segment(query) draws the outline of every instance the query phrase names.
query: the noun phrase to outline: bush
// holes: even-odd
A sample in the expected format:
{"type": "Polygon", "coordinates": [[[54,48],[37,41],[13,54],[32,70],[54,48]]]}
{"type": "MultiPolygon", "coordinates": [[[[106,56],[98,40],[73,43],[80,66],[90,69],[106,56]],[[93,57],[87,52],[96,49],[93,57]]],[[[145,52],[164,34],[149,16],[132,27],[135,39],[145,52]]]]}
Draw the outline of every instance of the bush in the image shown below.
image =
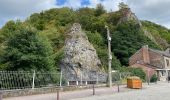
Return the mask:
{"type": "Polygon", "coordinates": [[[2,58],[4,59],[3,63],[8,64],[8,66],[7,70],[32,70],[30,69],[39,70],[48,70],[46,71],[52,70],[56,67],[54,67],[53,49],[49,41],[46,37],[40,35],[36,29],[29,27],[25,27],[21,25],[20,24],[21,29],[19,29],[13,32],[15,34],[9,38],[6,44],[6,48],[4,50],[5,52],[2,58]]]}
{"type": "Polygon", "coordinates": [[[141,78],[143,82],[144,81],[146,80],[146,75],[144,71],[140,68],[137,68],[128,67],[124,68],[121,68],[120,71],[123,72],[130,72],[131,74],[131,76],[135,76],[140,77],[140,80],[141,78]]]}
{"type": "Polygon", "coordinates": [[[150,80],[150,82],[156,82],[158,78],[157,77],[155,73],[154,76],[153,74],[150,80]]]}

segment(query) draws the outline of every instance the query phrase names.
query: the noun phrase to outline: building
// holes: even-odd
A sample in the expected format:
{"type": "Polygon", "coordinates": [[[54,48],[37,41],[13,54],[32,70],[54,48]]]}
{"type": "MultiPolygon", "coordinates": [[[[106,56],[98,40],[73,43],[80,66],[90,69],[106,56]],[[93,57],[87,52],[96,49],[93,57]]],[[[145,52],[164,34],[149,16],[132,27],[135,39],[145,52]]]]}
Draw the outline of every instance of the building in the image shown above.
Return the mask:
{"type": "Polygon", "coordinates": [[[162,51],[149,48],[148,45],[146,45],[144,46],[133,55],[129,58],[129,63],[130,67],[134,67],[141,68],[145,71],[146,74],[149,79],[151,78],[153,74],[156,74],[158,76],[158,80],[161,81],[166,81],[170,75],[170,51],[169,47],[166,51],[162,51]]]}

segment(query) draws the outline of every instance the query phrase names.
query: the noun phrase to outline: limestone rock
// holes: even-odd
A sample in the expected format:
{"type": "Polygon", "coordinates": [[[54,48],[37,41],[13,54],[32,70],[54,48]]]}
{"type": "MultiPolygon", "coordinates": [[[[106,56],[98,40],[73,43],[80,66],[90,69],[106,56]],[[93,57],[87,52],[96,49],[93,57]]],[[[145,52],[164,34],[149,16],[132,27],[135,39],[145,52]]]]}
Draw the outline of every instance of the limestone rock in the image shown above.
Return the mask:
{"type": "Polygon", "coordinates": [[[135,13],[132,12],[130,8],[126,7],[128,8],[120,9],[120,10],[123,16],[121,18],[118,23],[118,24],[129,21],[133,21],[141,27],[142,25],[140,21],[135,14],[135,13]]]}
{"type": "Polygon", "coordinates": [[[77,80],[80,81],[80,79],[87,80],[93,80],[95,81],[97,76],[101,78],[98,79],[104,80],[106,79],[106,75],[105,74],[101,69],[101,63],[97,55],[96,51],[92,45],[88,40],[88,38],[85,33],[81,30],[81,25],[77,23],[75,23],[67,34],[65,44],[65,50],[64,52],[65,56],[62,62],[62,64],[61,69],[65,77],[68,81],[73,81],[77,80]]]}

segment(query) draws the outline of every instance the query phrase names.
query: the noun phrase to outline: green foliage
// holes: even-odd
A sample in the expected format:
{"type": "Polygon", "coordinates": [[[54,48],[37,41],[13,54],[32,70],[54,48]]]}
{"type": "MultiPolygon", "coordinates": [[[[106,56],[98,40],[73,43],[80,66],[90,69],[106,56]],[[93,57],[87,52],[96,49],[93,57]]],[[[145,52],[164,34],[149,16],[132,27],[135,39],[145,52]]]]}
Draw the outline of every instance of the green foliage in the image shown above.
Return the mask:
{"type": "MultiPolygon", "coordinates": [[[[108,66],[107,68],[108,64],[108,56],[107,45],[106,45],[103,37],[97,32],[93,33],[89,32],[86,32],[87,35],[90,42],[92,43],[96,50],[99,57],[104,68],[107,70],[108,66]]],[[[113,53],[112,54],[112,59],[113,57],[112,62],[112,69],[119,69],[121,65],[119,60],[117,59],[113,53]]]]}
{"type": "Polygon", "coordinates": [[[167,42],[169,45],[170,41],[170,30],[160,25],[158,25],[149,21],[142,21],[142,23],[145,29],[152,34],[152,35],[156,40],[159,45],[164,49],[168,48],[167,47],[167,44],[166,46],[164,42],[167,42]]]}
{"type": "Polygon", "coordinates": [[[117,57],[121,62],[124,65],[128,65],[128,58],[144,45],[146,45],[146,44],[153,48],[159,48],[159,47],[146,37],[143,32],[139,25],[134,23],[133,21],[128,21],[130,22],[121,23],[123,24],[118,25],[116,31],[112,33],[112,38],[113,40],[111,46],[112,46],[112,50],[117,57]]]}
{"type": "Polygon", "coordinates": [[[2,26],[4,27],[0,30],[0,40],[1,38],[0,43],[2,43],[6,41],[6,40],[16,34],[13,32],[16,31],[21,28],[20,26],[21,22],[19,21],[13,22],[15,21],[9,21],[4,25],[6,26],[2,26]]]}
{"type": "Polygon", "coordinates": [[[60,62],[63,57],[64,59],[64,48],[62,48],[55,53],[55,57],[54,61],[55,59],[55,64],[57,67],[58,68],[59,68],[60,62]]]}
{"type": "Polygon", "coordinates": [[[96,17],[97,16],[99,16],[105,13],[107,11],[103,8],[105,7],[101,4],[97,4],[95,12],[96,17]]]}
{"type": "MultiPolygon", "coordinates": [[[[111,45],[112,51],[112,58],[113,56],[112,65],[112,69],[121,69],[120,66],[123,65],[128,65],[128,58],[144,45],[149,45],[149,47],[160,49],[161,48],[166,48],[165,43],[159,40],[165,40],[170,44],[170,30],[166,29],[166,28],[147,21],[142,21],[143,27],[141,27],[133,21],[126,22],[118,24],[123,15],[121,9],[120,11],[112,12],[107,13],[102,5],[98,4],[96,8],[82,8],[75,10],[66,7],[60,8],[56,8],[40,12],[42,13],[35,13],[30,16],[25,22],[15,21],[9,21],[5,26],[0,29],[0,69],[5,69],[10,68],[11,70],[18,69],[27,69],[31,68],[44,69],[48,70],[52,68],[53,64],[58,67],[63,56],[64,55],[63,50],[65,38],[65,34],[72,23],[77,22],[81,24],[83,29],[88,32],[87,33],[89,40],[95,48],[104,68],[107,70],[108,63],[107,46],[107,35],[105,25],[108,25],[111,33],[112,41],[111,45]],[[152,33],[158,44],[157,44],[151,40],[145,35],[143,31],[145,29],[152,33]],[[23,64],[17,62],[23,61],[30,61],[23,64]],[[32,26],[37,30],[35,30],[26,26],[32,26]],[[30,44],[32,48],[27,45],[30,44]],[[27,47],[31,49],[30,50],[29,51],[27,47]],[[41,47],[43,49],[37,49],[41,47]],[[37,63],[39,61],[42,63],[37,63]],[[45,61],[43,60],[48,59],[45,61]]],[[[119,4],[120,8],[125,8],[128,6],[124,4],[119,4]]]]}
{"type": "Polygon", "coordinates": [[[48,37],[49,40],[51,40],[51,43],[53,47],[54,51],[56,51],[64,46],[65,37],[63,33],[61,32],[65,29],[62,29],[62,27],[58,28],[54,27],[49,28],[51,29],[44,30],[40,32],[40,34],[45,35],[47,37],[48,37]]]}
{"type": "Polygon", "coordinates": [[[39,30],[43,30],[50,27],[48,26],[51,25],[51,24],[55,26],[67,26],[65,25],[70,24],[74,22],[76,17],[75,13],[72,9],[68,8],[57,8],[55,9],[51,9],[47,11],[43,12],[39,13],[41,14],[36,13],[30,16],[29,20],[26,21],[28,22],[38,29],[39,30]]]}
{"type": "Polygon", "coordinates": [[[144,71],[142,71],[144,70],[140,68],[136,68],[123,66],[118,70],[122,73],[125,72],[127,73],[128,71],[131,75],[132,76],[133,76],[141,77],[139,78],[143,80],[141,81],[145,81],[146,79],[146,75],[144,71]]]}
{"type": "Polygon", "coordinates": [[[128,5],[127,6],[124,2],[120,2],[122,3],[119,3],[119,9],[122,9],[129,8],[128,5]]]}
{"type": "Polygon", "coordinates": [[[7,42],[4,55],[3,56],[3,62],[8,64],[7,70],[32,70],[30,69],[39,70],[53,70],[54,68],[54,59],[52,58],[53,52],[53,50],[47,38],[43,37],[43,36],[38,34],[38,31],[30,27],[26,27],[21,25],[19,26],[22,27],[15,31],[13,31],[14,35],[10,37],[8,41],[7,42]]]}
{"type": "Polygon", "coordinates": [[[140,68],[128,68],[128,70],[131,74],[132,76],[136,76],[140,77],[140,80],[141,78],[144,82],[146,79],[146,75],[144,71],[140,68]]]}
{"type": "Polygon", "coordinates": [[[150,80],[150,82],[157,82],[158,77],[157,76],[155,73],[154,76],[153,74],[150,80]]]}

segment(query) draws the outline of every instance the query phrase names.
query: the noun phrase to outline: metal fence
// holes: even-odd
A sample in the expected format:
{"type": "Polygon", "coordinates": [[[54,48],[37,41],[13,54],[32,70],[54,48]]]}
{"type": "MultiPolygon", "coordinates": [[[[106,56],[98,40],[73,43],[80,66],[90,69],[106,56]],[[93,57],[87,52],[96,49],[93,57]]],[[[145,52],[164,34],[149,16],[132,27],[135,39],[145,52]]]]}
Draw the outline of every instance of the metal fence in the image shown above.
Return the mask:
{"type": "MultiPolygon", "coordinates": [[[[76,85],[80,85],[97,84],[106,84],[107,82],[107,78],[105,79],[103,78],[103,74],[99,73],[96,72],[96,73],[92,75],[85,75],[88,73],[83,73],[79,76],[77,78],[73,78],[73,80],[66,80],[63,73],[61,72],[40,72],[32,71],[34,72],[28,71],[0,71],[0,90],[6,90],[21,89],[25,89],[29,88],[35,89],[33,88],[50,87],[65,86],[76,85]],[[91,77],[89,81],[89,78],[87,80],[87,76],[89,77],[89,76],[91,77]]],[[[131,75],[130,73],[126,73],[114,72],[116,73],[112,73],[112,82],[114,83],[118,83],[118,81],[121,85],[127,77],[131,75]]],[[[74,76],[76,75],[71,75],[74,76]]]]}
{"type": "Polygon", "coordinates": [[[64,82],[61,78],[61,74],[58,72],[37,72],[33,71],[35,72],[21,71],[0,71],[0,90],[7,90],[16,89],[20,89],[33,88],[31,89],[37,88],[51,86],[59,86],[64,82]]]}
{"type": "Polygon", "coordinates": [[[125,84],[127,82],[127,78],[133,75],[129,72],[115,72],[113,73],[112,74],[112,82],[116,84],[125,84]]]}

